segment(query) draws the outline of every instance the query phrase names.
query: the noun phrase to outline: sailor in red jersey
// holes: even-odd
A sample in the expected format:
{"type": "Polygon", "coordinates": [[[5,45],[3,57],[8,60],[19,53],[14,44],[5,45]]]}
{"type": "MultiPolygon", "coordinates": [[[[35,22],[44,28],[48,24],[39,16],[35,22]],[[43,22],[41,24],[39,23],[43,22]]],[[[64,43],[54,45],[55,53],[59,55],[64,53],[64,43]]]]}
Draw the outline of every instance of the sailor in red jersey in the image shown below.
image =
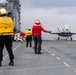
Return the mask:
{"type": "Polygon", "coordinates": [[[20,33],[21,43],[23,43],[24,35],[25,35],[24,32],[21,31],[20,33]]]}
{"type": "Polygon", "coordinates": [[[41,51],[41,46],[42,40],[41,35],[41,31],[48,33],[51,33],[51,31],[45,30],[40,24],[40,20],[38,18],[35,22],[35,25],[33,25],[32,30],[32,34],[34,41],[35,45],[34,43],[34,50],[35,54],[42,54],[41,51]],[[38,48],[37,49],[37,47],[38,47],[38,48]]]}

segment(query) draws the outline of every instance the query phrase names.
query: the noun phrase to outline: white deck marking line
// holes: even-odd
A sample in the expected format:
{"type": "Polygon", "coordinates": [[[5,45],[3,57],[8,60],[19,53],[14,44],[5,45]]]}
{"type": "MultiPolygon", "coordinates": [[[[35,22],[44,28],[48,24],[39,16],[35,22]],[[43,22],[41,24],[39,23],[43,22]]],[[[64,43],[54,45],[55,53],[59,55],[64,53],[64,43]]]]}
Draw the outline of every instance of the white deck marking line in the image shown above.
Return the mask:
{"type": "MultiPolygon", "coordinates": [[[[65,62],[63,62],[64,66],[65,64],[66,66],[71,68],[72,70],[76,72],[76,70],[72,67],[69,66],[71,65],[69,65],[65,62]]],[[[54,56],[59,60],[62,60],[58,57],[56,57],[55,54],[53,54],[48,50],[45,48],[47,52],[48,51],[52,56],[54,56]]]]}
{"type": "Polygon", "coordinates": [[[46,49],[47,52],[50,53],[51,53],[51,52],[46,49]]]}
{"type": "Polygon", "coordinates": [[[70,67],[66,62],[62,62],[68,67],[70,67]]]}
{"type": "Polygon", "coordinates": [[[45,48],[42,49],[45,49],[48,53],[52,53],[50,51],[45,48]]]}
{"type": "Polygon", "coordinates": [[[59,57],[55,57],[59,60],[61,59],[59,57]]]}
{"type": "MultiPolygon", "coordinates": [[[[13,49],[14,52],[21,44],[18,45],[18,46],[13,49]]],[[[8,54],[4,57],[2,58],[5,59],[8,55],[8,54]]]]}
{"type": "Polygon", "coordinates": [[[52,53],[50,51],[47,52],[52,53]]]}
{"type": "Polygon", "coordinates": [[[55,54],[50,54],[53,56],[55,56],[55,54]]]}

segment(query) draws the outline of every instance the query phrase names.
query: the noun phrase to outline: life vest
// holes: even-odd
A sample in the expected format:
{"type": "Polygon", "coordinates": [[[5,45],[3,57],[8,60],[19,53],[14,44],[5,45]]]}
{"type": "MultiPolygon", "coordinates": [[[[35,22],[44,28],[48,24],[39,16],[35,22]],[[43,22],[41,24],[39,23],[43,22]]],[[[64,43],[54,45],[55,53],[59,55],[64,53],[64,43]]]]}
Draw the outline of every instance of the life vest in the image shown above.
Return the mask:
{"type": "Polygon", "coordinates": [[[6,16],[2,16],[1,18],[0,16],[0,36],[5,35],[14,35],[14,31],[12,30],[14,30],[14,26],[13,22],[11,18],[6,16]]]}
{"type": "Polygon", "coordinates": [[[28,36],[32,36],[32,31],[31,30],[27,30],[25,33],[26,38],[28,36]]]}

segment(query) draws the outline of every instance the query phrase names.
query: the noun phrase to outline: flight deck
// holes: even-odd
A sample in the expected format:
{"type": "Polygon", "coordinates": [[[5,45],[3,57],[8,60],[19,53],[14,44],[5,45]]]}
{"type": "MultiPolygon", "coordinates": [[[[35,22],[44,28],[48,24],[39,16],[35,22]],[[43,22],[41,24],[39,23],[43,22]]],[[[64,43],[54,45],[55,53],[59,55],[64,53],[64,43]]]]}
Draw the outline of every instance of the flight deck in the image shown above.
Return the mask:
{"type": "MultiPolygon", "coordinates": [[[[8,53],[7,52],[5,47],[4,50],[4,56],[2,64],[2,67],[0,67],[0,75],[76,75],[76,43],[75,39],[74,41],[56,40],[43,40],[42,45],[42,54],[34,54],[34,49],[30,47],[26,47],[26,42],[23,43],[23,44],[20,42],[13,42],[13,50],[15,58],[14,61],[14,66],[10,66],[8,65],[9,61],[8,53]]],[[[34,44],[33,45],[34,47],[34,44]]]]}

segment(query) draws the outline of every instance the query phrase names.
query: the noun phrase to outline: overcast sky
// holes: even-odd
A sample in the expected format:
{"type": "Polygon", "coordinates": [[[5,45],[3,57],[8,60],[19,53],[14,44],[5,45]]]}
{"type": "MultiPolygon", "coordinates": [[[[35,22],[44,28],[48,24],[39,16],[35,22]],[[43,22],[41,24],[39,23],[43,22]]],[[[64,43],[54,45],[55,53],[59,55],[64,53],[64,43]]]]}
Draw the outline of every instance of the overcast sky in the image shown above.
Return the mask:
{"type": "Polygon", "coordinates": [[[57,32],[57,30],[58,32],[57,27],[61,28],[59,29],[62,30],[63,26],[67,24],[68,25],[71,27],[71,31],[76,32],[76,0],[20,0],[21,6],[21,23],[22,23],[21,27],[23,31],[26,31],[27,28],[31,28],[34,23],[36,19],[40,19],[41,22],[43,27],[48,30],[52,30],[52,32],[57,32]]]}

